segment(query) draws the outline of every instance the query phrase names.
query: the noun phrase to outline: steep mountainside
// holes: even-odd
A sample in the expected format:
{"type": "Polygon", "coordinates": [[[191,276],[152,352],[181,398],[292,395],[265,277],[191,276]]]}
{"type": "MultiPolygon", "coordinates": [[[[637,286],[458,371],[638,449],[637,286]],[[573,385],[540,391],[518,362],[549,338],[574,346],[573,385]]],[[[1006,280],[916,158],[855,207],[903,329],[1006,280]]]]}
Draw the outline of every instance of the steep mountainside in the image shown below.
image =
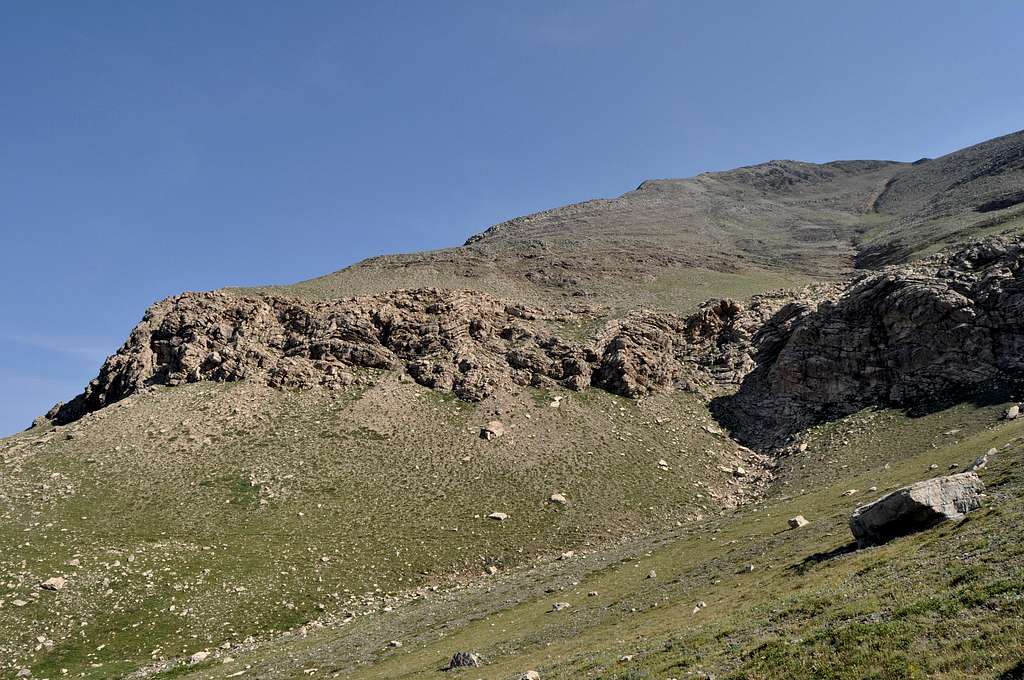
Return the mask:
{"type": "Polygon", "coordinates": [[[745,297],[770,287],[785,287],[846,274],[853,266],[866,267],[905,262],[941,247],[1009,228],[1024,229],[1024,207],[1018,196],[1024,177],[1024,130],[934,159],[910,164],[879,161],[843,161],[819,165],[783,160],[680,180],[651,180],[616,199],[589,201],[510,220],[470,238],[464,247],[425,253],[374,258],[344,270],[285,288],[288,294],[322,297],[380,293],[395,288],[445,287],[466,288],[521,300],[542,300],[548,306],[582,298],[620,312],[647,304],[686,314],[706,298],[727,296],[745,297]]]}
{"type": "Polygon", "coordinates": [[[931,160],[810,163],[779,161],[686,179],[648,181],[620,197],[562,207],[495,225],[451,250],[376,258],[294,286],[182,294],[156,303],[84,391],[0,446],[0,668],[20,677],[440,678],[453,654],[485,664],[454,677],[519,678],[532,668],[545,678],[1021,677],[1024,555],[1015,532],[1024,516],[1023,420],[1018,418],[1024,358],[1024,131],[931,160]],[[987,488],[981,509],[961,521],[865,550],[852,543],[846,523],[854,508],[900,486],[973,464],[987,488]]]}

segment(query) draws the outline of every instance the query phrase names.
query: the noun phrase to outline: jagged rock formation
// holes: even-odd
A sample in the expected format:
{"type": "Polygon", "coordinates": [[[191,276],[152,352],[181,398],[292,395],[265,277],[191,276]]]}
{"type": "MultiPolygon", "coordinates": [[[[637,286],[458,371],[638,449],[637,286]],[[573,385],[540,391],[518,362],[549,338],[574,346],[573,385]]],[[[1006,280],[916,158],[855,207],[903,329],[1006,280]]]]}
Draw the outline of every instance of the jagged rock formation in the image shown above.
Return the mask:
{"type": "Polygon", "coordinates": [[[465,400],[480,400],[502,384],[560,384],[577,390],[589,384],[591,365],[597,357],[581,346],[567,344],[543,330],[536,321],[540,313],[524,306],[504,303],[484,294],[456,291],[420,290],[335,301],[311,302],[275,297],[240,297],[219,293],[189,293],[162,301],[150,308],[119,352],[108,359],[83,394],[51,414],[59,422],[71,421],[152,385],[174,385],[202,380],[226,381],[260,379],[275,387],[339,386],[353,382],[352,368],[405,370],[422,385],[452,391],[465,400]]]}
{"type": "Polygon", "coordinates": [[[770,342],[810,309],[808,301],[823,296],[830,286],[822,286],[796,291],[778,291],[755,297],[747,304],[728,299],[710,300],[691,316],[685,318],[649,311],[633,312],[622,321],[611,325],[602,342],[601,360],[595,370],[593,383],[614,393],[635,397],[673,386],[690,389],[703,394],[712,394],[716,388],[735,386],[755,367],[754,358],[763,344],[770,342]]]}
{"type": "Polygon", "coordinates": [[[352,369],[401,370],[424,386],[452,392],[464,400],[477,401],[511,385],[554,386],[578,390],[594,385],[631,398],[673,386],[709,392],[722,385],[734,385],[754,366],[752,338],[758,330],[796,297],[790,292],[756,297],[748,306],[731,300],[712,300],[688,318],[646,310],[632,313],[626,319],[609,324],[593,344],[563,340],[547,330],[544,323],[563,318],[477,292],[425,289],[334,301],[313,302],[275,297],[242,297],[219,293],[188,293],[153,305],[118,353],[108,359],[83,394],[49,413],[57,423],[69,422],[153,385],[174,385],[202,380],[227,381],[256,379],[281,388],[339,387],[360,379],[352,369]]]}
{"type": "MultiPolygon", "coordinates": [[[[951,396],[961,399],[993,389],[1024,376],[1024,239],[1006,236],[977,241],[952,254],[939,254],[912,264],[860,276],[838,297],[824,302],[796,322],[782,342],[761,342],[757,368],[746,377],[738,394],[718,400],[714,409],[742,438],[760,445],[781,445],[787,436],[821,420],[843,416],[875,403],[911,407],[942,402],[951,396]]],[[[775,318],[767,328],[784,326],[775,318]]]]}

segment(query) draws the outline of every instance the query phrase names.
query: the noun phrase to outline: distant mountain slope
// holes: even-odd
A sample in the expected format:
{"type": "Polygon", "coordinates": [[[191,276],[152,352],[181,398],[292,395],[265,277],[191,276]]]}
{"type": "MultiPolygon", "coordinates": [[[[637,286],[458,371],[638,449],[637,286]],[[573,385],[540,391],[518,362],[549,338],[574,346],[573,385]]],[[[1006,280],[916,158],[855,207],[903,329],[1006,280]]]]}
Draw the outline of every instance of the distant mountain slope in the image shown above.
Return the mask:
{"type": "Polygon", "coordinates": [[[883,221],[880,227],[867,234],[860,246],[858,266],[865,267],[899,263],[918,255],[962,242],[967,239],[1011,228],[1024,228],[1024,131],[1019,131],[934,159],[924,159],[895,173],[874,203],[873,209],[883,221]]]}
{"type": "Polygon", "coordinates": [[[691,311],[710,291],[745,296],[769,289],[835,277],[850,269],[855,255],[853,240],[871,224],[870,206],[901,164],[886,162],[841,162],[819,165],[789,161],[775,162],[682,180],[652,180],[617,198],[589,201],[537,213],[498,224],[470,238],[464,246],[434,252],[373,258],[330,275],[284,288],[286,293],[327,297],[374,293],[397,287],[441,286],[469,288],[505,297],[540,300],[549,305],[581,300],[593,301],[619,311],[646,304],[679,312],[691,311]],[[693,296],[669,293],[680,288],[694,291],[693,296]]]}
{"type": "Polygon", "coordinates": [[[838,161],[824,164],[778,161],[684,179],[650,180],[618,198],[587,201],[508,220],[469,238],[464,246],[431,252],[373,258],[329,275],[283,288],[280,292],[313,297],[333,297],[384,292],[399,287],[462,287],[509,298],[541,301],[547,305],[583,300],[594,301],[616,312],[647,305],[687,313],[703,300],[718,294],[743,296],[814,280],[831,280],[852,270],[899,263],[978,236],[1024,225],[1024,132],[1017,132],[943,156],[910,164],[885,161],[838,161]]]}

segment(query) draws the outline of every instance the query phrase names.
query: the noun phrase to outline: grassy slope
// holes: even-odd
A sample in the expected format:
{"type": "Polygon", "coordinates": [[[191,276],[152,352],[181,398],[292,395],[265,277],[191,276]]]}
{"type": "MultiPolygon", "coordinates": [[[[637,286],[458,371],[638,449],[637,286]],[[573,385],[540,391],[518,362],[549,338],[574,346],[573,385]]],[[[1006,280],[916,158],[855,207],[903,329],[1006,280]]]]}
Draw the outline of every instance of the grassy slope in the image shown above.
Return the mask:
{"type": "Polygon", "coordinates": [[[497,402],[469,405],[388,375],[376,385],[343,394],[318,391],[290,393],[248,384],[197,384],[145,393],[63,429],[31,431],[3,441],[0,491],[0,661],[10,669],[29,663],[38,677],[56,677],[64,667],[74,676],[113,677],[149,662],[291,628],[314,618],[381,610],[415,587],[456,583],[494,563],[502,569],[598,541],[632,536],[711,512],[704,485],[725,489],[730,477],[717,467],[733,460],[734,445],[701,429],[708,416],[697,402],[684,394],[636,403],[595,390],[569,394],[557,410],[547,393],[531,389],[497,402]],[[497,412],[510,430],[494,443],[479,439],[479,427],[497,412]],[[38,582],[59,573],[70,580],[60,593],[39,591],[38,582]],[[572,504],[562,509],[544,502],[554,491],[568,495],[572,504]],[[485,519],[494,510],[512,517],[503,524],[485,519]],[[667,472],[657,468],[660,457],[672,462],[667,472]]]}
{"type": "Polygon", "coordinates": [[[513,678],[530,667],[541,671],[544,678],[684,678],[699,670],[721,677],[948,678],[1019,677],[1024,641],[1024,552],[1020,528],[1024,523],[1024,423],[1000,423],[1001,407],[959,406],[914,420],[893,412],[864,413],[814,431],[808,452],[784,461],[776,490],[763,502],[697,526],[686,526],[569,561],[544,561],[478,584],[298,637],[289,636],[254,650],[230,652],[238,658],[226,666],[218,659],[185,675],[208,679],[247,669],[246,677],[439,678],[446,659],[457,649],[477,649],[488,661],[484,668],[458,673],[465,678],[513,678]],[[952,462],[964,466],[993,445],[1001,451],[982,476],[990,488],[985,507],[960,524],[950,524],[879,547],[850,553],[846,519],[854,506],[899,485],[945,472],[952,462]],[[798,531],[785,530],[785,519],[801,512],[812,524],[798,531]],[[569,601],[574,607],[558,614],[549,611],[553,601],[569,601]],[[388,639],[402,639],[402,648],[387,648],[388,639]],[[841,495],[848,488],[862,489],[851,498],[841,495]],[[693,614],[699,600],[708,606],[693,614]],[[863,490],[878,485],[877,495],[863,490]]]}

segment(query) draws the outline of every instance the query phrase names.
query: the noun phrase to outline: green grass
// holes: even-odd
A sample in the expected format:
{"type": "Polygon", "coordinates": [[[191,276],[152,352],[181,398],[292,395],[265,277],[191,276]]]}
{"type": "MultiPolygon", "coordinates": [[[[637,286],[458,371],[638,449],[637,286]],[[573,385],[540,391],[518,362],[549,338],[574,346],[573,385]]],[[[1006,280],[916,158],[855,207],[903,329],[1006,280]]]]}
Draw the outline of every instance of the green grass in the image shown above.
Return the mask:
{"type": "Polygon", "coordinates": [[[787,288],[797,288],[816,281],[813,277],[794,273],[756,269],[740,272],[726,272],[703,269],[680,269],[663,273],[642,288],[650,297],[647,304],[683,314],[692,313],[698,305],[711,298],[726,298],[745,299],[769,290],[787,288]]]}
{"type": "MultiPolygon", "coordinates": [[[[707,522],[670,528],[567,561],[541,561],[454,592],[443,600],[418,601],[315,633],[300,642],[282,638],[238,658],[266,678],[298,677],[302,668],[319,668],[318,675],[358,678],[440,678],[439,669],[454,650],[474,649],[489,663],[472,677],[513,678],[529,667],[540,670],[543,678],[679,678],[707,672],[726,678],[974,678],[1012,672],[1024,646],[1024,550],[1018,536],[1024,517],[1024,476],[1020,471],[1024,425],[998,423],[1000,407],[980,408],[964,405],[924,417],[911,419],[894,412],[865,413],[815,429],[807,455],[783,461],[778,488],[764,501],[707,522]],[[1002,450],[983,477],[990,488],[986,506],[959,524],[949,524],[875,548],[850,552],[846,519],[855,504],[904,483],[941,473],[952,463],[965,464],[992,445],[1002,450]],[[785,518],[804,513],[812,524],[795,532],[785,529],[785,518]],[[840,495],[847,488],[863,488],[877,484],[877,494],[840,495]],[[574,604],[567,612],[552,613],[549,606],[558,599],[574,604]],[[398,650],[387,649],[386,640],[400,638],[406,643],[398,650]],[[692,611],[697,601],[708,603],[697,614],[692,611]],[[658,578],[644,578],[653,567],[658,578]],[[860,437],[861,449],[849,437],[860,437]]],[[[221,677],[197,671],[193,677],[221,677]]]]}
{"type": "Polygon", "coordinates": [[[342,619],[347,611],[363,614],[399,604],[419,586],[450,588],[480,576],[488,563],[505,571],[576,548],[650,531],[700,511],[695,481],[714,461],[702,451],[716,440],[696,426],[703,407],[685,394],[640,406],[603,392],[567,393],[560,409],[552,409],[529,388],[505,403],[470,405],[444,394],[392,379],[354,393],[284,392],[247,384],[195,384],[142,395],[63,429],[29,432],[3,442],[4,475],[0,482],[0,573],[7,584],[0,613],[0,645],[9,668],[31,665],[35,676],[111,677],[131,669],[254,637],[266,640],[316,618],[342,619]],[[488,443],[477,435],[496,407],[509,429],[504,438],[488,443]],[[39,593],[37,583],[55,574],[67,575],[70,585],[59,593],[39,593]],[[572,499],[567,508],[552,507],[544,501],[557,490],[572,499]],[[8,602],[34,593],[41,599],[20,609],[8,602]],[[512,517],[502,524],[484,518],[497,509],[512,517]],[[653,464],[661,457],[670,457],[674,468],[664,473],[653,464]],[[55,643],[37,650],[34,639],[41,634],[55,643]],[[674,414],[673,426],[655,422],[664,413],[674,414]],[[80,567],[63,564],[76,557],[80,567]]]}
{"type": "Polygon", "coordinates": [[[0,550],[0,646],[8,669],[30,666],[37,677],[117,678],[145,666],[181,677],[220,677],[250,664],[260,678],[305,677],[303,669],[353,678],[432,678],[456,649],[477,649],[489,661],[480,677],[509,678],[535,667],[547,678],[683,677],[698,670],[722,677],[970,677],[1011,670],[1023,645],[1020,445],[1024,424],[999,421],[1002,406],[958,406],[915,419],[889,410],[866,411],[806,432],[807,452],[781,459],[767,497],[736,510],[714,499],[737,482],[717,468],[732,459],[734,444],[701,428],[709,420],[703,405],[685,393],[633,401],[595,390],[565,393],[560,409],[549,408],[553,392],[529,388],[507,398],[475,405],[392,378],[349,392],[282,392],[252,385],[197,384],[141,395],[70,427],[23,433],[2,443],[0,550]],[[850,552],[846,519],[853,507],[902,484],[965,466],[988,447],[1009,445],[983,474],[991,500],[969,519],[870,550],[850,552]],[[506,422],[507,434],[491,443],[478,438],[479,426],[496,416],[506,422]],[[38,582],[59,573],[70,581],[60,593],[38,591],[38,582]],[[192,668],[178,663],[199,649],[217,652],[213,660],[192,668]],[[785,518],[800,513],[812,521],[804,530],[786,531],[785,518]],[[564,509],[544,502],[556,490],[571,499],[564,509]],[[509,513],[507,523],[484,519],[494,509],[509,513]],[[551,603],[564,600],[573,608],[552,614],[551,603]],[[556,559],[571,548],[576,558],[556,559]]]}

